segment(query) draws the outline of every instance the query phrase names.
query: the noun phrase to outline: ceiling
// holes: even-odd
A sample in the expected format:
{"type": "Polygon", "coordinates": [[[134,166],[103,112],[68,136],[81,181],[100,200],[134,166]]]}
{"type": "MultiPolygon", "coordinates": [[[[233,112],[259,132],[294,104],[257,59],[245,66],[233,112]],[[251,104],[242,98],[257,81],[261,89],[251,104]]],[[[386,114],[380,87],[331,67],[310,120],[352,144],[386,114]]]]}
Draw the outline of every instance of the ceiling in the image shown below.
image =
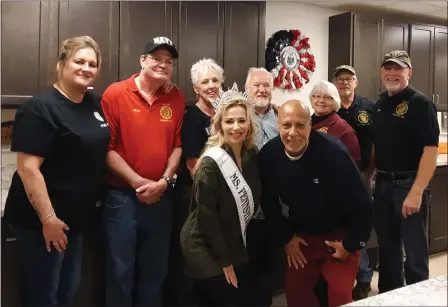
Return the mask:
{"type": "Polygon", "coordinates": [[[384,10],[396,11],[428,16],[446,19],[448,14],[447,12],[448,6],[447,8],[448,0],[434,0],[430,1],[420,0],[407,1],[397,0],[350,0],[346,1],[338,0],[298,0],[298,1],[315,5],[329,7],[337,9],[345,9],[350,6],[354,5],[359,6],[371,7],[384,10]]]}

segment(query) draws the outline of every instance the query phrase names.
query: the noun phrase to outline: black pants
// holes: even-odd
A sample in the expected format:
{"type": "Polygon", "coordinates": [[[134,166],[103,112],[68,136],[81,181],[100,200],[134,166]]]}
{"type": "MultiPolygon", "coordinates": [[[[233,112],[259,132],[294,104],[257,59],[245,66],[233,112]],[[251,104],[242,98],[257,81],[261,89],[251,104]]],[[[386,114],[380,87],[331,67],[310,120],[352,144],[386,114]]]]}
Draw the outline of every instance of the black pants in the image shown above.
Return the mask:
{"type": "Polygon", "coordinates": [[[253,219],[249,225],[247,231],[247,250],[253,266],[255,270],[255,273],[263,288],[263,295],[268,306],[272,303],[272,291],[284,288],[285,283],[286,263],[286,257],[283,248],[275,245],[271,230],[266,219],[253,219]]]}
{"type": "Polygon", "coordinates": [[[188,185],[176,184],[174,191],[173,222],[172,234],[171,235],[168,273],[163,286],[163,306],[194,306],[194,299],[191,293],[191,280],[185,275],[185,260],[180,247],[180,232],[188,216],[191,197],[192,186],[188,185]]]}
{"type": "Polygon", "coordinates": [[[224,274],[205,279],[197,280],[193,281],[192,288],[198,306],[266,306],[270,306],[267,305],[263,296],[263,289],[259,281],[256,276],[254,268],[251,264],[247,264],[234,269],[238,280],[238,288],[228,284],[224,274]]]}
{"type": "Polygon", "coordinates": [[[410,178],[402,180],[385,180],[377,178],[375,190],[375,196],[374,200],[375,208],[375,230],[378,236],[379,250],[379,278],[378,287],[380,293],[390,291],[403,286],[412,284],[428,279],[429,275],[428,262],[428,246],[426,234],[426,222],[430,196],[429,190],[425,190],[422,197],[422,202],[420,211],[411,215],[404,219],[401,212],[403,203],[414,182],[415,178],[410,178]],[[406,253],[406,261],[403,269],[403,259],[402,244],[406,253]]]}

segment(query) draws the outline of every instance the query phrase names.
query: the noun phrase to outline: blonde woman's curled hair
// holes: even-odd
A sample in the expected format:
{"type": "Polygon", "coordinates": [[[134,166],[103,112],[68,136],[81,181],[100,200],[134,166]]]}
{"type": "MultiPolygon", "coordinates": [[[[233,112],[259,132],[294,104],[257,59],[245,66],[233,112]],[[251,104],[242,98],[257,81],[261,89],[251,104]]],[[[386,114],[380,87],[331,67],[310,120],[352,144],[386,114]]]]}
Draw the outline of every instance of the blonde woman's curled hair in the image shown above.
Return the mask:
{"type": "Polygon", "coordinates": [[[58,57],[57,66],[56,71],[57,69],[57,80],[59,80],[61,75],[62,70],[68,59],[72,57],[74,53],[81,49],[90,48],[95,52],[96,56],[98,72],[99,73],[101,66],[102,59],[100,50],[98,45],[95,40],[89,36],[77,36],[64,40],[61,44],[58,57]]]}
{"type": "Polygon", "coordinates": [[[241,107],[245,110],[246,114],[246,118],[249,125],[247,136],[243,142],[243,146],[246,150],[251,149],[256,146],[255,143],[255,137],[258,131],[258,126],[253,118],[255,117],[253,107],[246,99],[241,97],[237,97],[236,99],[229,102],[225,104],[220,106],[215,114],[211,120],[211,132],[210,136],[207,141],[206,145],[195,167],[193,172],[194,174],[200,165],[205,153],[209,148],[217,146],[222,147],[225,143],[223,129],[222,127],[224,114],[230,109],[237,106],[241,107]]]}

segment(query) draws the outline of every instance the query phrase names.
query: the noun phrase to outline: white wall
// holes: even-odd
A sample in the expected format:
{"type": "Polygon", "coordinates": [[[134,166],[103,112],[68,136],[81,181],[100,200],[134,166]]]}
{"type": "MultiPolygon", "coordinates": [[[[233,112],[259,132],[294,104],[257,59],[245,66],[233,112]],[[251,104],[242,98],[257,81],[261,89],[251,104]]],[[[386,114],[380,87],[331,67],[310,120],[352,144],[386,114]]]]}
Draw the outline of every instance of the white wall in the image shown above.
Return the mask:
{"type": "Polygon", "coordinates": [[[316,61],[316,68],[309,83],[300,90],[289,91],[275,88],[273,92],[273,103],[280,105],[290,99],[298,99],[309,104],[308,95],[314,84],[321,80],[328,80],[328,40],[329,32],[328,25],[330,16],[339,14],[344,12],[338,10],[323,8],[312,5],[295,2],[281,1],[266,1],[266,42],[276,31],[283,30],[297,29],[301,31],[303,35],[308,36],[311,49],[316,61]]]}

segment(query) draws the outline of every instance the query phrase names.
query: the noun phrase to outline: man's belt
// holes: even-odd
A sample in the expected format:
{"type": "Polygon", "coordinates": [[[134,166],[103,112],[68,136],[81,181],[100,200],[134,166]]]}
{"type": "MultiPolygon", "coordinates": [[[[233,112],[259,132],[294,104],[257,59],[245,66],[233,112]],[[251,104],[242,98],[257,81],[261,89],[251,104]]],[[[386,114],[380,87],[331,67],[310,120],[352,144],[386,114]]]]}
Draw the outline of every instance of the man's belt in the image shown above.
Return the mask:
{"type": "Polygon", "coordinates": [[[386,180],[388,181],[405,180],[409,178],[415,178],[417,173],[417,171],[410,171],[394,172],[390,172],[378,170],[377,172],[376,179],[386,180]]]}

